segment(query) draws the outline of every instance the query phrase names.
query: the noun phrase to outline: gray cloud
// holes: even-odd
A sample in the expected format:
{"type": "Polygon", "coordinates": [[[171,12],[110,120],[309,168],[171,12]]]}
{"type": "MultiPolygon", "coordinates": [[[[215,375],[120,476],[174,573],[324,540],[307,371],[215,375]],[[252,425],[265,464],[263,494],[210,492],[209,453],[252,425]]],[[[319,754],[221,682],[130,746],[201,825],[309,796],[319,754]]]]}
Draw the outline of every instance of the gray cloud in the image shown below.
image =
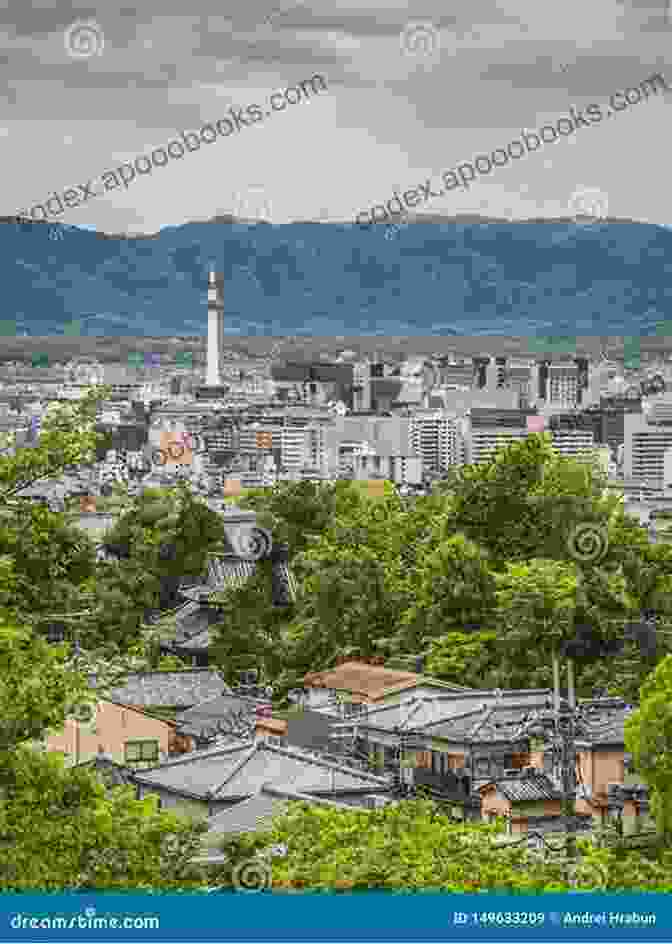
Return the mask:
{"type": "MultiPolygon", "coordinates": [[[[331,219],[350,219],[360,209],[390,198],[394,183],[409,187],[471,155],[503,146],[521,131],[566,114],[570,106],[605,101],[612,92],[635,85],[657,70],[668,76],[672,27],[664,0],[564,0],[556,5],[527,0],[453,0],[448,13],[440,0],[428,0],[416,16],[402,0],[341,3],[235,0],[226,11],[212,0],[194,0],[187,6],[174,0],[148,0],[137,8],[43,0],[6,0],[0,11],[0,88],[4,87],[2,212],[8,213],[168,142],[178,132],[224,116],[231,105],[264,104],[270,94],[320,72],[327,78],[329,91],[137,181],[127,192],[114,192],[69,212],[67,221],[112,230],[147,231],[232,211],[252,186],[262,183],[277,221],[315,217],[327,205],[331,219]],[[66,53],[64,34],[75,21],[95,21],[105,38],[101,54],[79,59],[66,53]],[[401,34],[410,30],[435,40],[432,54],[411,53],[401,34]]],[[[667,223],[672,198],[655,175],[635,170],[669,147],[669,123],[664,120],[670,95],[661,95],[624,112],[607,124],[587,129],[478,182],[469,192],[438,200],[431,212],[527,216],[561,214],[577,186],[597,186],[608,194],[610,215],[667,223]]]]}

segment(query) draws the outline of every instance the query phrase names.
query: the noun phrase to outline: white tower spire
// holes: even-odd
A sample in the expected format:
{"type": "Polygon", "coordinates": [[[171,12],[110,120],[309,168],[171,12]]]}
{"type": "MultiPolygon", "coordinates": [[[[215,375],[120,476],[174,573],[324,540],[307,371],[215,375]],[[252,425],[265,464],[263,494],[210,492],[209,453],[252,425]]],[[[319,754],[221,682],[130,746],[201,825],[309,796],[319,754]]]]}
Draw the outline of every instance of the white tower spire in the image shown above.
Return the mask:
{"type": "Polygon", "coordinates": [[[223,278],[210,269],[208,279],[208,325],[206,386],[220,386],[220,359],[222,354],[224,338],[224,313],[223,290],[223,278]]]}

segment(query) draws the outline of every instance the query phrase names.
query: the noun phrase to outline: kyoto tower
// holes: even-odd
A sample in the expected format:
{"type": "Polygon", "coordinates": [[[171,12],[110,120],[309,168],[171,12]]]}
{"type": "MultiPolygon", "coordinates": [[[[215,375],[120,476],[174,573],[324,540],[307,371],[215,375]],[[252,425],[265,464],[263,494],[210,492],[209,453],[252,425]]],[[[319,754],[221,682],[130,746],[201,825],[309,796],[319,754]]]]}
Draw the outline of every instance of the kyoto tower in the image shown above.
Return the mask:
{"type": "Polygon", "coordinates": [[[222,355],[224,344],[224,312],[223,289],[223,276],[217,274],[211,268],[208,279],[208,299],[207,303],[208,313],[207,358],[206,386],[220,386],[220,359],[222,355]]]}

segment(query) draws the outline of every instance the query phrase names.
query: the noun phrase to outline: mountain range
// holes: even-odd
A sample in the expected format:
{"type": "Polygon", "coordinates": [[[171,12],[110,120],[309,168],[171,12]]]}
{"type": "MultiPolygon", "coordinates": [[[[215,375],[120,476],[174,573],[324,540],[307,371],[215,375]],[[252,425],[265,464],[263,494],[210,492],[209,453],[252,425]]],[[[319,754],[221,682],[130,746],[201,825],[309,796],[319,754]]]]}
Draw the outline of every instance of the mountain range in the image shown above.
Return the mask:
{"type": "Polygon", "coordinates": [[[411,220],[392,227],[380,223],[367,229],[346,223],[249,223],[221,216],[206,222],[191,222],[145,236],[111,235],[50,222],[18,222],[0,218],[0,248],[5,302],[1,319],[5,335],[160,336],[205,335],[208,268],[212,267],[224,275],[226,333],[233,336],[342,335],[540,336],[654,335],[672,314],[667,274],[672,274],[672,231],[656,225],[620,220],[535,220],[516,222],[474,217],[411,220]]]}

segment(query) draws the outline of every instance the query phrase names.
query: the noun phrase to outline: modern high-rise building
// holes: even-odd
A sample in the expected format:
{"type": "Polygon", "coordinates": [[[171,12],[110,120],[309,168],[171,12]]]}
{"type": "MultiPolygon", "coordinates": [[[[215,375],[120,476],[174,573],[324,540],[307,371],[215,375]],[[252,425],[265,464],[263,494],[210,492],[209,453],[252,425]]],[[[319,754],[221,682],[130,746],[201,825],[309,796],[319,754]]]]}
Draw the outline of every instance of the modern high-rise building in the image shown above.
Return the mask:
{"type": "Polygon", "coordinates": [[[551,405],[569,405],[573,406],[579,403],[580,398],[579,394],[580,386],[578,365],[574,363],[551,363],[548,367],[547,403],[551,405]]]}
{"type": "Polygon", "coordinates": [[[655,422],[653,417],[640,414],[631,413],[624,416],[624,476],[628,479],[635,479],[658,483],[662,486],[664,479],[664,454],[672,444],[672,424],[668,422],[655,422]]]}
{"type": "Polygon", "coordinates": [[[208,312],[207,357],[206,383],[207,387],[219,387],[221,382],[220,377],[220,363],[224,347],[224,311],[223,288],[223,277],[210,270],[208,278],[208,298],[207,302],[208,312]]]}
{"type": "Polygon", "coordinates": [[[527,416],[537,416],[534,410],[473,408],[470,413],[466,452],[466,461],[471,464],[476,464],[490,459],[499,448],[507,445],[513,441],[526,438],[528,434],[527,416]]]}
{"type": "Polygon", "coordinates": [[[459,464],[463,461],[464,455],[462,426],[459,418],[438,409],[437,411],[419,411],[410,417],[409,428],[409,442],[412,452],[423,459],[423,470],[443,472],[453,465],[459,464]]]}

